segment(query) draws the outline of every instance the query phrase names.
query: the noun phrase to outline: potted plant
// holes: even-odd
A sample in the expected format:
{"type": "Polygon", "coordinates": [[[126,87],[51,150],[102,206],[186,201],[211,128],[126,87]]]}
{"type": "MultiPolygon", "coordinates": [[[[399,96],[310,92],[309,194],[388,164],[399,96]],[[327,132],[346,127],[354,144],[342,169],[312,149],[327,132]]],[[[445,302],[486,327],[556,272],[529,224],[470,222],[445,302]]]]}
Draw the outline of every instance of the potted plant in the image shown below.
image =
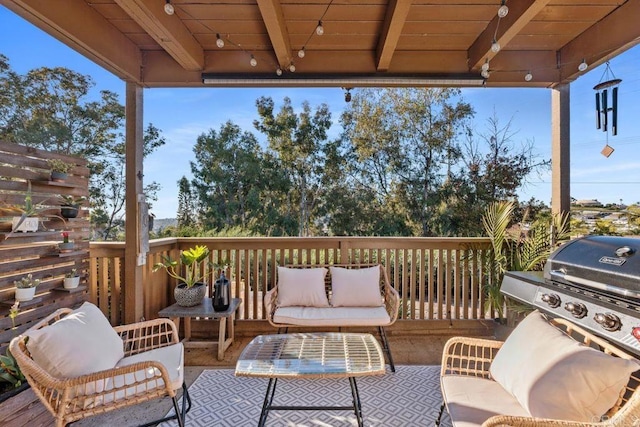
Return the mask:
{"type": "Polygon", "coordinates": [[[68,176],[69,171],[73,169],[74,165],[63,161],[59,159],[48,159],[47,162],[51,171],[50,176],[51,181],[61,182],[66,180],[68,176]]]}
{"type": "MultiPolygon", "coordinates": [[[[8,348],[7,348],[4,355],[0,355],[0,404],[29,387],[29,384],[21,371],[15,359],[8,348]]],[[[16,331],[15,319],[19,313],[19,303],[17,300],[10,309],[9,314],[12,324],[12,331],[16,331]]]]}
{"type": "Polygon", "coordinates": [[[27,275],[22,277],[20,280],[14,281],[15,288],[15,299],[20,302],[29,301],[33,299],[35,295],[36,288],[40,281],[39,279],[34,279],[31,273],[27,275]]]}
{"type": "Polygon", "coordinates": [[[194,306],[200,304],[205,296],[206,292],[206,286],[202,281],[204,277],[204,271],[203,266],[210,252],[206,246],[200,245],[195,245],[197,246],[181,251],[179,260],[174,260],[166,255],[162,257],[162,262],[154,264],[153,272],[163,268],[171,277],[177,279],[179,283],[175,289],[174,294],[177,304],[186,307],[194,306]],[[184,271],[184,275],[180,274],[181,267],[184,271]]]}
{"type": "Polygon", "coordinates": [[[69,240],[69,232],[67,231],[63,231],[62,233],[63,241],[62,243],[58,243],[58,245],[60,252],[66,252],[70,251],[74,249],[74,242],[69,240]]]}
{"type": "Polygon", "coordinates": [[[77,269],[73,268],[70,272],[66,273],[64,279],[64,283],[63,285],[65,289],[74,289],[78,287],[80,281],[80,277],[78,273],[77,274],[77,269]]]}
{"type": "Polygon", "coordinates": [[[4,215],[14,215],[12,218],[12,232],[18,231],[23,232],[33,232],[38,231],[40,221],[38,215],[41,210],[40,203],[36,204],[33,203],[31,186],[31,182],[27,180],[27,188],[23,205],[15,205],[2,209],[4,215]]]}
{"type": "Polygon", "coordinates": [[[72,218],[76,218],[78,215],[80,206],[86,201],[85,196],[77,197],[70,195],[63,195],[61,197],[63,201],[60,208],[61,216],[68,219],[72,218]]]}

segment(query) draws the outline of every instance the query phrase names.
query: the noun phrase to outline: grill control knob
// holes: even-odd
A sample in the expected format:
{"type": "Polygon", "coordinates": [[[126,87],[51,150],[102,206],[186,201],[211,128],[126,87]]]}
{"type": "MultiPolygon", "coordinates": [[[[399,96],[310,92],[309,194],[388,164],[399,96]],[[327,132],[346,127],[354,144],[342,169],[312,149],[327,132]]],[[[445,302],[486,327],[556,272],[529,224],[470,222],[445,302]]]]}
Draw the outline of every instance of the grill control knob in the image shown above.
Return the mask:
{"type": "Polygon", "coordinates": [[[565,310],[569,311],[573,317],[580,319],[585,317],[586,316],[588,311],[585,305],[581,303],[569,302],[564,305],[565,310]]]}
{"type": "Polygon", "coordinates": [[[541,298],[541,300],[547,304],[551,308],[556,308],[560,306],[561,302],[561,301],[560,297],[556,294],[543,294],[541,298]]]}
{"type": "Polygon", "coordinates": [[[604,329],[608,331],[612,332],[620,330],[622,326],[622,322],[618,316],[612,313],[596,313],[594,317],[594,321],[600,325],[604,329]]]}

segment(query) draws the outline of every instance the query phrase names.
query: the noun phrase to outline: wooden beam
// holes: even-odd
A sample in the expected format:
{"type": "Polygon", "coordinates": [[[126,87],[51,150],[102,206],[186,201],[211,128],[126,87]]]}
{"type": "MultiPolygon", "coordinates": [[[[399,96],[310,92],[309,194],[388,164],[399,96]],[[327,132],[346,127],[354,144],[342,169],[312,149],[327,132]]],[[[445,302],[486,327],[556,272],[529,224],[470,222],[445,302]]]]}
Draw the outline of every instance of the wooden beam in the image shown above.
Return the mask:
{"type": "Polygon", "coordinates": [[[616,56],[640,42],[640,26],[637,21],[640,14],[640,0],[631,0],[624,3],[607,16],[593,25],[562,48],[559,52],[560,74],[561,82],[569,82],[576,79],[581,73],[577,68],[584,58],[590,70],[616,56]]]}
{"type": "Polygon", "coordinates": [[[497,54],[490,50],[494,37],[501,47],[505,48],[511,39],[521,31],[547,4],[551,0],[522,0],[515,2],[508,2],[509,12],[507,16],[499,20],[497,15],[498,5],[496,1],[496,14],[489,24],[479,36],[468,50],[469,66],[470,69],[479,69],[486,59],[490,60],[497,54]],[[499,28],[496,34],[496,27],[499,28]]]}
{"type": "Polygon", "coordinates": [[[125,239],[124,282],[123,286],[124,296],[124,316],[126,324],[139,321],[143,315],[144,304],[143,283],[143,272],[139,262],[140,232],[138,195],[143,195],[143,88],[135,83],[127,82],[126,87],[126,116],[125,120],[126,136],[126,153],[125,178],[126,188],[125,239]]]}
{"type": "Polygon", "coordinates": [[[412,0],[391,0],[387,8],[387,12],[378,44],[376,54],[377,71],[388,71],[391,61],[411,6],[412,0]]]}
{"type": "Polygon", "coordinates": [[[186,70],[193,71],[204,69],[204,53],[202,48],[191,33],[176,15],[167,15],[164,11],[162,2],[155,0],[115,0],[115,2],[161,46],[186,70]]]}
{"type": "Polygon", "coordinates": [[[281,69],[286,69],[292,61],[291,47],[287,30],[280,2],[277,0],[257,0],[258,6],[268,33],[276,58],[281,69]]]}
{"type": "Polygon", "coordinates": [[[100,14],[83,0],[67,0],[63,6],[59,2],[47,0],[1,0],[0,3],[53,37],[100,65],[124,80],[140,82],[142,56],[138,47],[112,25],[100,14]]]}
{"type": "Polygon", "coordinates": [[[570,194],[570,88],[569,84],[564,84],[556,87],[551,91],[552,151],[552,212],[562,214],[569,213],[571,197],[570,194]]]}

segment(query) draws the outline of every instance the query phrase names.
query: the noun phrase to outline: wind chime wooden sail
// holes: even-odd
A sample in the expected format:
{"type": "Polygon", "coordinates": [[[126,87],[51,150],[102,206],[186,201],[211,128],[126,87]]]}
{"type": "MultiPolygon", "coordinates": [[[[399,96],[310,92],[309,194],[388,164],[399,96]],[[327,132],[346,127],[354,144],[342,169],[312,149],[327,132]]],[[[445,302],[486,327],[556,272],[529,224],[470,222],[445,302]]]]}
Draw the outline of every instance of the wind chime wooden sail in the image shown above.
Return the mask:
{"type": "Polygon", "coordinates": [[[615,77],[607,61],[605,70],[599,83],[592,88],[596,91],[595,97],[596,115],[596,128],[601,129],[607,133],[607,143],[601,152],[605,157],[609,157],[613,153],[614,149],[608,143],[609,119],[609,113],[611,113],[611,123],[610,127],[612,136],[616,136],[618,128],[618,86],[622,80],[615,77]],[[611,89],[611,103],[609,107],[608,96],[609,89],[611,89]]]}

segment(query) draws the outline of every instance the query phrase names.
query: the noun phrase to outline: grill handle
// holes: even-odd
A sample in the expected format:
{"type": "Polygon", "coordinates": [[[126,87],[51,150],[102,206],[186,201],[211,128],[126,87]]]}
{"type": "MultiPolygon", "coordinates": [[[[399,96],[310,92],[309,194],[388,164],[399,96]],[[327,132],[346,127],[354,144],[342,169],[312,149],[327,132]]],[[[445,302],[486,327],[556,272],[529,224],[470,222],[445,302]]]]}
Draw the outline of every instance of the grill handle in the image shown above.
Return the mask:
{"type": "Polygon", "coordinates": [[[640,298],[640,292],[634,291],[611,285],[567,274],[565,271],[559,270],[551,270],[550,275],[563,280],[567,281],[612,293],[625,297],[640,298]]]}

